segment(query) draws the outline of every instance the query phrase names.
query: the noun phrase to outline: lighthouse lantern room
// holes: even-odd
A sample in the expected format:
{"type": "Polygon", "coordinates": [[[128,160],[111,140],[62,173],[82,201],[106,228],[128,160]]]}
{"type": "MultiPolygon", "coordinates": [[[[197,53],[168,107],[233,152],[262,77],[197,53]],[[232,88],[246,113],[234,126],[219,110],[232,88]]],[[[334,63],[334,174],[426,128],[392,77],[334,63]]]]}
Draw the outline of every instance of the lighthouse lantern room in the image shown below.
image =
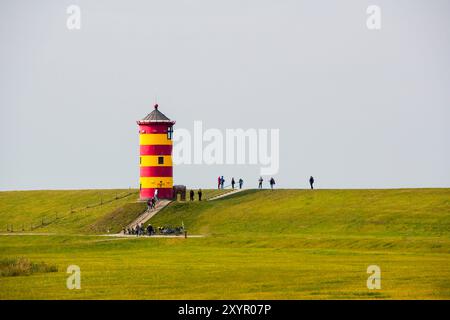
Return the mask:
{"type": "Polygon", "coordinates": [[[141,120],[137,121],[139,127],[140,149],[140,199],[145,200],[154,197],[156,189],[158,199],[173,199],[173,178],[172,155],[172,148],[173,126],[176,122],[171,120],[158,110],[158,104],[155,104],[153,111],[141,120]]]}

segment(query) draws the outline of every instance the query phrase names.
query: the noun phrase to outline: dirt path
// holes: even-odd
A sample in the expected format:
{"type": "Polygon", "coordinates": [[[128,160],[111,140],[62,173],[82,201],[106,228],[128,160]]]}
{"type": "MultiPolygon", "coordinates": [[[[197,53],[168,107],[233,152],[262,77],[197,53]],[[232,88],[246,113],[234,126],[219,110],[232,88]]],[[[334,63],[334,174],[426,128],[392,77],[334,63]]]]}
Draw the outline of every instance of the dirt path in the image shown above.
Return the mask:
{"type": "MultiPolygon", "coordinates": [[[[162,209],[170,203],[172,201],[163,199],[157,202],[155,209],[145,211],[145,212],[132,222],[126,226],[127,230],[129,228],[135,228],[137,225],[144,224],[155,215],[162,209]]],[[[123,235],[123,230],[119,233],[123,235]]]]}
{"type": "Polygon", "coordinates": [[[243,189],[238,189],[234,190],[230,192],[216,196],[212,197],[206,200],[208,201],[212,201],[226,197],[240,192],[245,190],[243,189]]]}
{"type": "MultiPolygon", "coordinates": [[[[138,236],[134,235],[130,235],[119,233],[121,234],[110,234],[98,235],[101,236],[108,237],[127,238],[184,238],[185,236],[184,234],[176,235],[151,235],[153,236],[144,235],[138,236]]],[[[187,234],[187,238],[199,238],[206,237],[203,235],[191,235],[187,234]]]]}
{"type": "MultiPolygon", "coordinates": [[[[123,238],[184,238],[184,234],[178,235],[155,235],[149,236],[145,235],[137,237],[136,235],[112,234],[69,234],[47,233],[34,233],[14,232],[9,233],[0,233],[0,236],[62,236],[85,237],[100,237],[123,238]]],[[[197,238],[206,237],[203,235],[189,235],[188,233],[187,238],[197,238]]]]}

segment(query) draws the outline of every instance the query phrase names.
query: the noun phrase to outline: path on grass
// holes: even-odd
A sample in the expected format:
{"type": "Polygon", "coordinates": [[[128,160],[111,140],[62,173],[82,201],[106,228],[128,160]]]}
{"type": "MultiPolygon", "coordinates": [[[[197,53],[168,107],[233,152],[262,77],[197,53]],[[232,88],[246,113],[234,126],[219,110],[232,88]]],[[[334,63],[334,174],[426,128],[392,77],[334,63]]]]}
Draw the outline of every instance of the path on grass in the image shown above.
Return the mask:
{"type": "MultiPolygon", "coordinates": [[[[172,200],[161,199],[163,200],[159,200],[155,206],[155,208],[150,210],[147,210],[141,215],[132,222],[126,226],[126,229],[131,228],[136,228],[137,225],[144,224],[161,210],[168,205],[171,201],[172,200]]],[[[118,234],[123,234],[123,230],[118,234]]]]}
{"type": "MultiPolygon", "coordinates": [[[[154,235],[150,236],[146,235],[138,236],[134,235],[116,234],[71,234],[49,233],[39,233],[17,232],[11,232],[9,233],[0,233],[0,236],[60,236],[83,237],[102,237],[125,238],[184,238],[185,236],[184,234],[176,235],[154,235]]],[[[188,233],[187,238],[199,238],[206,237],[203,235],[189,235],[188,233]]]]}
{"type": "Polygon", "coordinates": [[[242,191],[244,191],[244,189],[235,189],[235,190],[228,192],[224,194],[221,194],[217,196],[212,197],[206,200],[208,201],[212,201],[226,197],[238,193],[242,191]]]}
{"type": "MultiPolygon", "coordinates": [[[[150,235],[152,236],[145,235],[141,235],[139,236],[135,235],[131,235],[120,233],[118,234],[108,234],[98,235],[101,236],[107,237],[126,238],[185,238],[185,234],[175,235],[176,234],[168,235],[150,235]]],[[[191,235],[187,234],[186,238],[199,238],[206,237],[203,235],[191,235]]]]}

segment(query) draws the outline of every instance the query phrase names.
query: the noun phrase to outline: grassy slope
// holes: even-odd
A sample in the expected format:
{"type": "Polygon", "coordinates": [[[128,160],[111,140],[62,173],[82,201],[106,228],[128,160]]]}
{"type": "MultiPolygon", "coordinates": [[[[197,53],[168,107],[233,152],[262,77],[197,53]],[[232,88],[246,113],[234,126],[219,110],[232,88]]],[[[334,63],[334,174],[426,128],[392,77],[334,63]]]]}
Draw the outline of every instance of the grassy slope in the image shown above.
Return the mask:
{"type": "Polygon", "coordinates": [[[22,191],[0,192],[0,230],[4,232],[8,224],[13,226],[14,231],[21,231],[23,227],[27,233],[32,225],[35,232],[62,232],[67,233],[82,232],[87,227],[94,222],[110,212],[130,202],[135,202],[137,195],[137,190],[121,190],[111,189],[109,190],[64,190],[56,191],[52,190],[36,191],[22,191]],[[40,225],[44,220],[44,226],[40,225]]]}
{"type": "Polygon", "coordinates": [[[178,203],[170,205],[151,220],[153,225],[180,224],[182,220],[190,232],[209,234],[207,238],[175,239],[118,239],[64,236],[1,237],[0,257],[27,257],[32,261],[56,264],[61,272],[13,278],[9,277],[0,278],[0,298],[173,298],[177,299],[194,298],[250,298],[450,298],[450,189],[411,190],[317,190],[313,192],[299,190],[249,191],[212,202],[178,203]],[[78,264],[82,271],[82,291],[65,290],[65,269],[70,264],[78,264]],[[366,268],[372,264],[380,265],[382,272],[382,290],[373,291],[366,288],[366,268]]]}
{"type": "Polygon", "coordinates": [[[155,216],[151,221],[154,225],[179,224],[181,220],[192,233],[212,234],[216,236],[228,236],[248,238],[270,235],[271,238],[284,238],[293,236],[326,238],[377,237],[383,238],[422,237],[431,238],[449,235],[450,225],[450,189],[404,189],[402,190],[316,190],[312,192],[308,190],[287,190],[265,191],[249,190],[229,197],[206,203],[173,203],[163,214],[155,216]]]}
{"type": "MultiPolygon", "coordinates": [[[[119,232],[121,228],[133,220],[146,209],[145,203],[136,203],[138,191],[134,189],[108,189],[106,190],[70,190],[16,191],[0,192],[0,232],[4,232],[11,228],[15,231],[37,232],[78,233],[94,233],[119,232]]],[[[207,198],[230,190],[205,190],[203,195],[207,198]]]]}

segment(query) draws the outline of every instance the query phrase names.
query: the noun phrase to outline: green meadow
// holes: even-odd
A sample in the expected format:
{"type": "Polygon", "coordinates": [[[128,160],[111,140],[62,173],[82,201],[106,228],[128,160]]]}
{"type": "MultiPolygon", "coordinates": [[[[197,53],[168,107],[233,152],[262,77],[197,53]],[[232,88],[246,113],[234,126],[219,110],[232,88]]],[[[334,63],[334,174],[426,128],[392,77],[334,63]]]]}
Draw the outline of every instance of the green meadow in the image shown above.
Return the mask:
{"type": "MultiPolygon", "coordinates": [[[[56,268],[57,272],[44,272],[37,268],[34,273],[0,276],[0,299],[450,299],[450,189],[396,189],[387,190],[247,190],[215,201],[173,202],[150,220],[152,226],[185,225],[189,235],[204,235],[198,238],[158,238],[140,237],[122,238],[104,235],[114,233],[145,210],[145,205],[137,201],[137,190],[97,190],[0,192],[0,260],[26,259],[30,263],[56,268]],[[78,265],[81,270],[81,290],[66,289],[67,270],[68,265],[78,265]],[[381,268],[381,289],[368,290],[366,284],[370,264],[381,268]]],[[[216,190],[204,190],[206,199],[220,193],[216,190]]]]}

